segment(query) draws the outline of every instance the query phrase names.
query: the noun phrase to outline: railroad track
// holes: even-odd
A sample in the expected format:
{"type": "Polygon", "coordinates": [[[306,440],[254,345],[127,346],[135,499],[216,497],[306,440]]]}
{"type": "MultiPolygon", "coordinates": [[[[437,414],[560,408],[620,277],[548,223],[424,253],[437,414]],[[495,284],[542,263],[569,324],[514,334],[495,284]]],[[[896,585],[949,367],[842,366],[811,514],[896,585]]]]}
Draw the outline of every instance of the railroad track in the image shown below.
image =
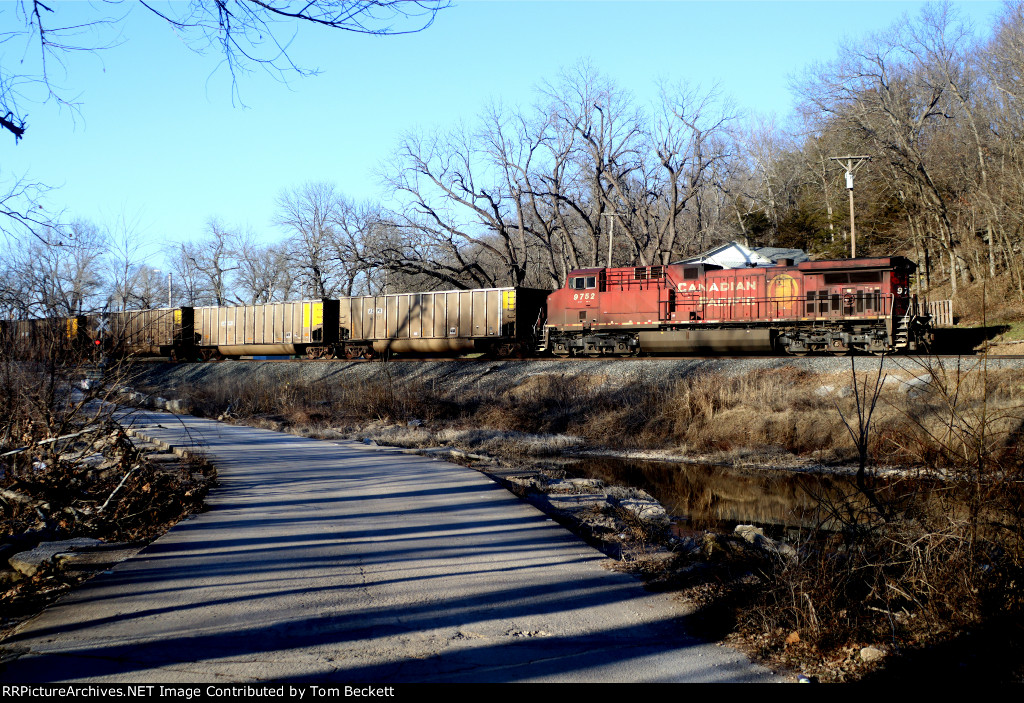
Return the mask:
{"type": "MultiPolygon", "coordinates": [[[[277,359],[224,359],[195,362],[176,362],[178,363],[215,364],[230,361],[275,364],[285,363],[324,364],[420,363],[441,362],[473,363],[478,362],[526,362],[537,363],[628,361],[703,361],[736,360],[763,360],[770,359],[796,361],[800,360],[843,359],[851,357],[825,354],[797,357],[785,354],[779,355],[747,355],[671,356],[667,355],[618,357],[614,356],[533,357],[502,358],[468,357],[398,357],[387,359],[376,358],[370,359],[313,359],[299,358],[277,359]]],[[[984,356],[980,354],[938,354],[931,357],[943,360],[968,359],[980,359],[984,356]]],[[[1017,360],[1024,359],[1024,354],[1007,354],[1005,355],[990,355],[989,359],[1004,360],[1017,360]]],[[[919,355],[901,355],[886,355],[888,359],[905,359],[924,358],[919,355]]],[[[142,363],[169,363],[167,359],[150,358],[138,360],[142,363]]],[[[856,355],[860,358],[869,359],[882,357],[856,355]]]]}

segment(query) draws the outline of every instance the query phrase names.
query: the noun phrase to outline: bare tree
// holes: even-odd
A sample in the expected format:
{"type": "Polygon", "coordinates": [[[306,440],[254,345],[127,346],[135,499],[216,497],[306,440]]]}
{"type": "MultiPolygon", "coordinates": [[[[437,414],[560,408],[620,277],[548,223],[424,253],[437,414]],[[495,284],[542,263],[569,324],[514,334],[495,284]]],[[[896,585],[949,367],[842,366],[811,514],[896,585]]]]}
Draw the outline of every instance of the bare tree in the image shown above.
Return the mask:
{"type": "Polygon", "coordinates": [[[339,290],[342,295],[349,296],[361,293],[377,292],[371,282],[373,271],[383,269],[384,276],[388,273],[389,267],[381,265],[379,254],[387,250],[386,242],[390,241],[394,225],[387,219],[379,205],[370,202],[354,203],[340,196],[333,218],[333,237],[331,241],[331,249],[341,272],[339,290]]]}
{"type": "Polygon", "coordinates": [[[89,222],[77,221],[69,226],[70,232],[58,232],[51,228],[39,230],[36,237],[26,237],[21,241],[7,241],[2,259],[6,269],[3,273],[4,307],[12,317],[51,316],[71,316],[101,308],[106,285],[103,256],[107,253],[105,234],[89,222]]]}
{"type": "Polygon", "coordinates": [[[446,132],[406,135],[384,180],[399,197],[402,208],[391,215],[403,236],[386,253],[386,265],[407,275],[425,275],[453,288],[498,285],[558,285],[570,269],[603,261],[610,244],[617,261],[645,260],[645,246],[636,244],[638,203],[647,195],[641,178],[644,142],[643,116],[628,94],[584,62],[542,89],[542,103],[528,112],[490,105],[475,128],[463,126],[446,132]],[[612,243],[610,233],[617,226],[620,238],[612,243]]]}
{"type": "Polygon", "coordinates": [[[343,270],[335,254],[336,227],[345,205],[344,200],[333,184],[322,182],[311,182],[291,190],[283,190],[278,197],[275,223],[287,233],[286,247],[290,264],[299,270],[298,278],[303,295],[314,297],[330,297],[338,291],[343,275],[343,270]]]}
{"type": "Polygon", "coordinates": [[[153,267],[147,264],[141,264],[136,267],[133,277],[133,284],[128,293],[128,308],[139,310],[157,308],[166,305],[168,298],[167,280],[166,273],[161,269],[153,267]]]}
{"type": "Polygon", "coordinates": [[[1024,152],[1020,147],[1024,133],[1024,87],[1020,79],[1024,64],[1024,2],[1005,3],[992,38],[978,55],[987,88],[985,92],[989,105],[986,125],[993,129],[995,141],[988,149],[988,166],[994,173],[985,196],[990,208],[998,208],[999,214],[994,223],[1001,256],[997,259],[990,247],[990,266],[1007,270],[1019,297],[1024,298],[1024,263],[1021,254],[1024,225],[1024,200],[1021,185],[1024,181],[1024,152]]]}
{"type": "Polygon", "coordinates": [[[39,260],[49,262],[50,276],[59,288],[55,309],[62,314],[70,315],[97,310],[102,306],[102,299],[107,287],[102,260],[108,249],[107,234],[90,221],[76,220],[68,225],[66,234],[58,235],[52,243],[38,246],[39,260]]]}
{"type": "MultiPolygon", "coordinates": [[[[300,27],[381,35],[395,35],[422,31],[431,25],[439,12],[449,6],[448,0],[226,0],[171,2],[108,0],[102,3],[78,4],[45,2],[38,0],[18,0],[0,4],[0,95],[0,131],[12,134],[17,142],[27,134],[27,106],[53,102],[75,114],[81,109],[76,88],[59,88],[60,79],[75,56],[111,49],[122,43],[122,23],[132,9],[139,7],[167,25],[193,52],[219,54],[232,80],[232,99],[240,101],[238,76],[258,68],[281,80],[318,73],[295,63],[289,53],[300,27]]],[[[40,197],[48,188],[27,178],[0,179],[0,234],[31,232],[54,225],[57,217],[40,209],[40,197]]]]}
{"type": "MultiPolygon", "coordinates": [[[[231,76],[236,97],[238,75],[259,68],[280,79],[315,74],[316,70],[296,65],[289,50],[300,25],[377,35],[394,35],[421,31],[431,25],[439,11],[449,6],[447,0],[226,0],[178,2],[156,2],[152,0],[137,4],[168,25],[189,48],[201,54],[217,53],[231,76]]],[[[18,0],[1,9],[7,29],[0,31],[0,43],[13,48],[0,66],[0,128],[21,140],[27,131],[25,105],[50,101],[77,110],[76,91],[57,89],[54,71],[61,72],[76,54],[108,50],[121,43],[119,32],[132,6],[118,0],[90,6],[91,16],[61,19],[69,14],[67,4],[44,3],[40,0],[18,0]]]]}
{"type": "Polygon", "coordinates": [[[254,304],[271,302],[274,298],[275,289],[285,266],[278,256],[278,248],[273,245],[267,245],[257,242],[254,235],[250,230],[246,230],[237,239],[237,258],[238,266],[234,278],[236,294],[240,301],[249,304],[254,304]]]}
{"type": "Polygon", "coordinates": [[[208,303],[203,273],[198,268],[196,245],[187,242],[173,245],[165,254],[165,258],[174,276],[175,302],[182,305],[194,306],[208,303]]]}
{"type": "Polygon", "coordinates": [[[109,235],[109,244],[106,260],[106,269],[109,282],[107,308],[126,310],[133,298],[139,270],[143,263],[140,239],[137,233],[138,223],[130,219],[123,212],[119,219],[115,222],[109,235]]]}
{"type": "Polygon", "coordinates": [[[643,237],[636,240],[642,265],[654,261],[658,252],[679,252],[685,248],[703,250],[707,244],[719,214],[719,199],[714,192],[724,187],[719,168],[733,158],[732,149],[735,143],[729,134],[740,113],[723,97],[717,85],[706,91],[699,86],[682,84],[675,87],[661,86],[662,105],[650,136],[650,151],[656,158],[656,166],[647,168],[647,200],[644,204],[645,217],[638,219],[643,237]],[[684,210],[689,210],[690,218],[683,218],[684,210]]]}
{"type": "Polygon", "coordinates": [[[272,299],[276,301],[290,300],[300,296],[301,292],[300,278],[290,263],[289,255],[286,243],[278,243],[268,253],[271,264],[277,273],[274,284],[272,299]]]}
{"type": "MultiPolygon", "coordinates": [[[[44,185],[26,178],[15,178],[10,180],[0,180],[0,233],[0,237],[12,241],[23,241],[23,235],[30,235],[54,226],[54,218],[44,209],[42,199],[50,189],[44,185]]],[[[4,175],[0,170],[0,176],[4,175]]]]}
{"type": "Polygon", "coordinates": [[[850,129],[876,153],[900,172],[913,189],[912,195],[926,205],[933,226],[939,230],[939,241],[948,255],[954,296],[960,275],[970,276],[969,263],[961,257],[955,219],[953,194],[946,186],[949,182],[948,153],[941,153],[942,140],[934,138],[938,131],[954,123],[957,102],[948,80],[938,80],[932,65],[923,61],[914,53],[920,46],[913,35],[929,22],[926,16],[918,22],[904,21],[887,32],[842,46],[837,62],[817,67],[798,88],[806,114],[814,114],[824,125],[835,119],[850,129]]]}
{"type": "MultiPolygon", "coordinates": [[[[575,231],[575,236],[586,240],[586,265],[597,265],[607,248],[612,228],[617,221],[619,232],[633,239],[630,217],[635,211],[631,196],[632,187],[643,166],[644,117],[628,92],[621,89],[587,62],[582,62],[562,74],[558,82],[546,84],[542,90],[550,102],[547,108],[554,120],[554,129],[562,134],[562,142],[571,144],[570,159],[571,171],[564,174],[561,192],[551,193],[558,200],[563,229],[575,231]],[[567,216],[575,221],[571,224],[564,220],[567,216]]],[[[628,260],[633,260],[633,253],[627,253],[628,260]]]]}
{"type": "Polygon", "coordinates": [[[448,286],[464,288],[520,283],[525,276],[523,236],[514,212],[509,207],[507,191],[500,183],[479,175],[487,170],[481,147],[464,126],[445,133],[438,132],[428,135],[410,133],[403,138],[393,165],[384,177],[385,182],[401,199],[403,208],[389,216],[400,226],[403,236],[401,241],[389,243],[389,248],[380,254],[390,268],[411,275],[427,275],[448,286]],[[481,257],[485,252],[504,265],[503,269],[488,269],[481,264],[481,257]]]}
{"type": "Polygon", "coordinates": [[[204,238],[182,249],[191,260],[199,279],[203,282],[206,293],[211,303],[218,306],[229,304],[236,301],[233,292],[233,275],[240,267],[238,253],[239,238],[237,232],[230,229],[216,217],[208,219],[204,238]]]}

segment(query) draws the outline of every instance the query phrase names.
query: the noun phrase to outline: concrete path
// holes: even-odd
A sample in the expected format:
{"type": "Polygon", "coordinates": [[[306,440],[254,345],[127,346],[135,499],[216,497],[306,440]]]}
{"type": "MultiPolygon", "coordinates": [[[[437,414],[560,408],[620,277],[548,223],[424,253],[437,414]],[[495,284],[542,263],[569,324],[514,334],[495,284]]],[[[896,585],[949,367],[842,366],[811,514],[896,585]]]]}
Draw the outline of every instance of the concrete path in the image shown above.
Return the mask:
{"type": "Polygon", "coordinates": [[[687,638],[682,607],[666,595],[647,594],[633,578],[606,570],[603,556],[474,470],[428,458],[352,443],[309,440],[267,431],[160,413],[138,413],[132,421],[147,436],[179,447],[199,444],[218,468],[221,486],[209,494],[209,511],[185,520],[146,549],[48,609],[1,646],[26,651],[0,675],[4,681],[225,682],[272,681],[356,683],[554,681],[572,682],[781,681],[731,649],[687,638]]]}

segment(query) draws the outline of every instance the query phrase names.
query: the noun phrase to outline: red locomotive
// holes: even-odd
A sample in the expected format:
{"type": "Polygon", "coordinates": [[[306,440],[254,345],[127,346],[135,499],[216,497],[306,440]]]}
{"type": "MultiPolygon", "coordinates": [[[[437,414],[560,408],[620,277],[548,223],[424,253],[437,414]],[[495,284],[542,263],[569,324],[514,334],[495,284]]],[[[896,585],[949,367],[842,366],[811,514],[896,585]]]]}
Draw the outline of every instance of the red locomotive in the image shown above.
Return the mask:
{"type": "Polygon", "coordinates": [[[880,354],[915,350],[929,339],[928,317],[919,314],[916,296],[910,295],[909,282],[917,264],[899,256],[794,263],[784,259],[776,266],[727,269],[711,264],[675,264],[641,267],[580,269],[569,273],[565,286],[548,296],[547,317],[541,349],[559,355],[626,355],[641,352],[668,353],[720,353],[724,351],[848,354],[854,351],[880,354]]]}

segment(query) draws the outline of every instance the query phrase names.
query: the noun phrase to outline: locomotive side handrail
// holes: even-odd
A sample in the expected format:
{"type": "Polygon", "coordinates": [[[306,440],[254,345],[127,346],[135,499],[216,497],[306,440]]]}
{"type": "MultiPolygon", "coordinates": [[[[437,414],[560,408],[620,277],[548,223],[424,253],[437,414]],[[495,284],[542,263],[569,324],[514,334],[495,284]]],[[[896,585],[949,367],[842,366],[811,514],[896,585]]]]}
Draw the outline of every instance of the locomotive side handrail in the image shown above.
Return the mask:
{"type": "MultiPolygon", "coordinates": [[[[873,299],[872,308],[850,313],[841,308],[833,308],[830,300],[824,302],[828,309],[821,311],[822,300],[815,300],[811,302],[800,296],[774,297],[751,297],[741,296],[710,298],[706,295],[690,293],[688,297],[677,298],[675,305],[677,312],[680,308],[698,313],[696,320],[679,320],[683,322],[703,321],[708,319],[745,321],[751,319],[794,320],[873,319],[889,316],[892,312],[894,296],[886,294],[873,299]],[[734,313],[737,306],[752,306],[755,312],[753,316],[742,316],[734,313]],[[806,304],[813,304],[813,309],[807,311],[806,304]],[[709,308],[723,308],[719,311],[713,310],[708,314],[709,308]]],[[[659,300],[659,313],[662,320],[670,321],[669,298],[659,300]]],[[[674,288],[666,287],[667,291],[674,292],[674,288]]]]}
{"type": "Polygon", "coordinates": [[[605,287],[618,286],[622,288],[650,288],[652,284],[656,286],[663,280],[668,281],[670,277],[666,268],[658,266],[640,267],[622,269],[605,269],[605,287]],[[642,275],[638,274],[641,269],[645,270],[642,275]]]}

